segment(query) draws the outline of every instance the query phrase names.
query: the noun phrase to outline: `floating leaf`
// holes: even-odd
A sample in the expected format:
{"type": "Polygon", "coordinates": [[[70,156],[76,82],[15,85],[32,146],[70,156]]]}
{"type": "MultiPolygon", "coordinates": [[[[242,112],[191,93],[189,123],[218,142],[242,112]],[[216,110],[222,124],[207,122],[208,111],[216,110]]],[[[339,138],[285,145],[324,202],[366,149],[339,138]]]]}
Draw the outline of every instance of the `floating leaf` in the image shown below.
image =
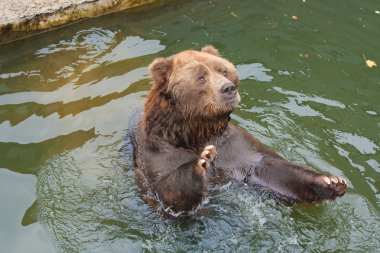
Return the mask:
{"type": "Polygon", "coordinates": [[[231,15],[237,18],[239,16],[234,12],[230,12],[231,15]]]}
{"type": "Polygon", "coordinates": [[[365,56],[363,53],[363,57],[368,68],[369,66],[369,68],[376,67],[377,66],[376,62],[368,59],[367,60],[365,56]]]}
{"type": "Polygon", "coordinates": [[[369,68],[376,67],[377,66],[376,62],[375,62],[371,60],[366,60],[366,62],[365,60],[366,64],[369,68]]]}

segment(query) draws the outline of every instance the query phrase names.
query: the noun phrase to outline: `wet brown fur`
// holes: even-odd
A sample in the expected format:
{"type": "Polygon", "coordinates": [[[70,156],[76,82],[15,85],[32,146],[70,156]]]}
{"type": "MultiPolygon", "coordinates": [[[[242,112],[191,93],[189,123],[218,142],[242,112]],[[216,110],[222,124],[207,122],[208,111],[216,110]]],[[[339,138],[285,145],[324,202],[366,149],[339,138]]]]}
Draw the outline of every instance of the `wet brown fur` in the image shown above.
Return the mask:
{"type": "Polygon", "coordinates": [[[326,176],[305,166],[291,163],[266,147],[244,130],[229,123],[230,115],[240,99],[238,92],[234,98],[227,97],[221,92],[223,85],[227,83],[238,87],[239,81],[236,70],[232,64],[219,56],[219,52],[213,46],[206,46],[200,52],[191,50],[180,53],[171,59],[159,58],[153,61],[149,68],[153,85],[148,95],[140,122],[134,130],[136,173],[140,187],[146,193],[150,191],[150,195],[175,212],[192,210],[199,205],[206,192],[206,185],[210,182],[224,182],[233,180],[265,188],[276,195],[285,198],[291,202],[313,203],[343,195],[347,186],[339,177],[326,176]],[[196,164],[204,147],[211,144],[215,146],[218,154],[207,173],[201,173],[203,169],[196,164]],[[331,178],[331,184],[325,182],[331,178]],[[334,185],[332,181],[338,181],[334,185]]]}

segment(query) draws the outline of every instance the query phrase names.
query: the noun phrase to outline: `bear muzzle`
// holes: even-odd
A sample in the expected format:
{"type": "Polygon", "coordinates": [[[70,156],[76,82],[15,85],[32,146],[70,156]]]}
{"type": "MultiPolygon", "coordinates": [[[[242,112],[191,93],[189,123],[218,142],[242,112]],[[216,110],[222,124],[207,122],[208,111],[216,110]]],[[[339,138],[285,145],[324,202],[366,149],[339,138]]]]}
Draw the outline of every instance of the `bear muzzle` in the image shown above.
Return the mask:
{"type": "Polygon", "coordinates": [[[226,83],[224,84],[223,84],[220,90],[221,93],[224,98],[230,100],[234,99],[236,96],[238,91],[236,85],[232,83],[226,83]]]}

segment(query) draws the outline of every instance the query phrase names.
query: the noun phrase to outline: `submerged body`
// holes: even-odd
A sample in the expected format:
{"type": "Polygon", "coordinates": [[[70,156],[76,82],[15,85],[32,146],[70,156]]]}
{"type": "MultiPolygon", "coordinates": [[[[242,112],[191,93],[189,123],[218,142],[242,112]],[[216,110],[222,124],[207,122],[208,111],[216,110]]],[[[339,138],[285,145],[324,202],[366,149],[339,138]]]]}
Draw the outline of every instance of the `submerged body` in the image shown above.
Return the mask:
{"type": "Polygon", "coordinates": [[[158,58],[150,66],[150,70],[153,86],[148,96],[143,113],[133,132],[135,163],[136,167],[135,171],[141,189],[146,195],[153,194],[151,200],[156,199],[175,212],[192,210],[200,204],[206,192],[208,183],[222,183],[234,180],[255,187],[260,187],[290,202],[312,203],[344,195],[347,185],[340,177],[323,175],[306,166],[292,163],[266,147],[243,129],[235,126],[229,122],[229,115],[241,100],[237,90],[239,81],[235,68],[231,63],[220,57],[217,50],[209,45],[199,51],[184,51],[170,60],[158,58]]]}

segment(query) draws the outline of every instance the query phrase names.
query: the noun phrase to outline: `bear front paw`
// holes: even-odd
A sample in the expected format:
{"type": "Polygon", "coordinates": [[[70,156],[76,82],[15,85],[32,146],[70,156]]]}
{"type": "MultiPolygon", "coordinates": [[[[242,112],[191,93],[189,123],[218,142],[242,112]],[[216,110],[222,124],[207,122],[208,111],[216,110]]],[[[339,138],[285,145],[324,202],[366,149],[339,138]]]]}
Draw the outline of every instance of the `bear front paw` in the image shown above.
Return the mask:
{"type": "Polygon", "coordinates": [[[197,169],[196,167],[197,172],[203,176],[207,173],[206,172],[210,167],[215,158],[216,154],[217,154],[216,149],[214,145],[207,145],[201,153],[197,161],[197,169]]]}
{"type": "Polygon", "coordinates": [[[340,177],[336,176],[327,176],[323,175],[318,178],[318,179],[315,185],[314,185],[313,189],[321,200],[326,199],[334,200],[336,197],[340,197],[344,195],[347,187],[345,180],[340,177]]]}

